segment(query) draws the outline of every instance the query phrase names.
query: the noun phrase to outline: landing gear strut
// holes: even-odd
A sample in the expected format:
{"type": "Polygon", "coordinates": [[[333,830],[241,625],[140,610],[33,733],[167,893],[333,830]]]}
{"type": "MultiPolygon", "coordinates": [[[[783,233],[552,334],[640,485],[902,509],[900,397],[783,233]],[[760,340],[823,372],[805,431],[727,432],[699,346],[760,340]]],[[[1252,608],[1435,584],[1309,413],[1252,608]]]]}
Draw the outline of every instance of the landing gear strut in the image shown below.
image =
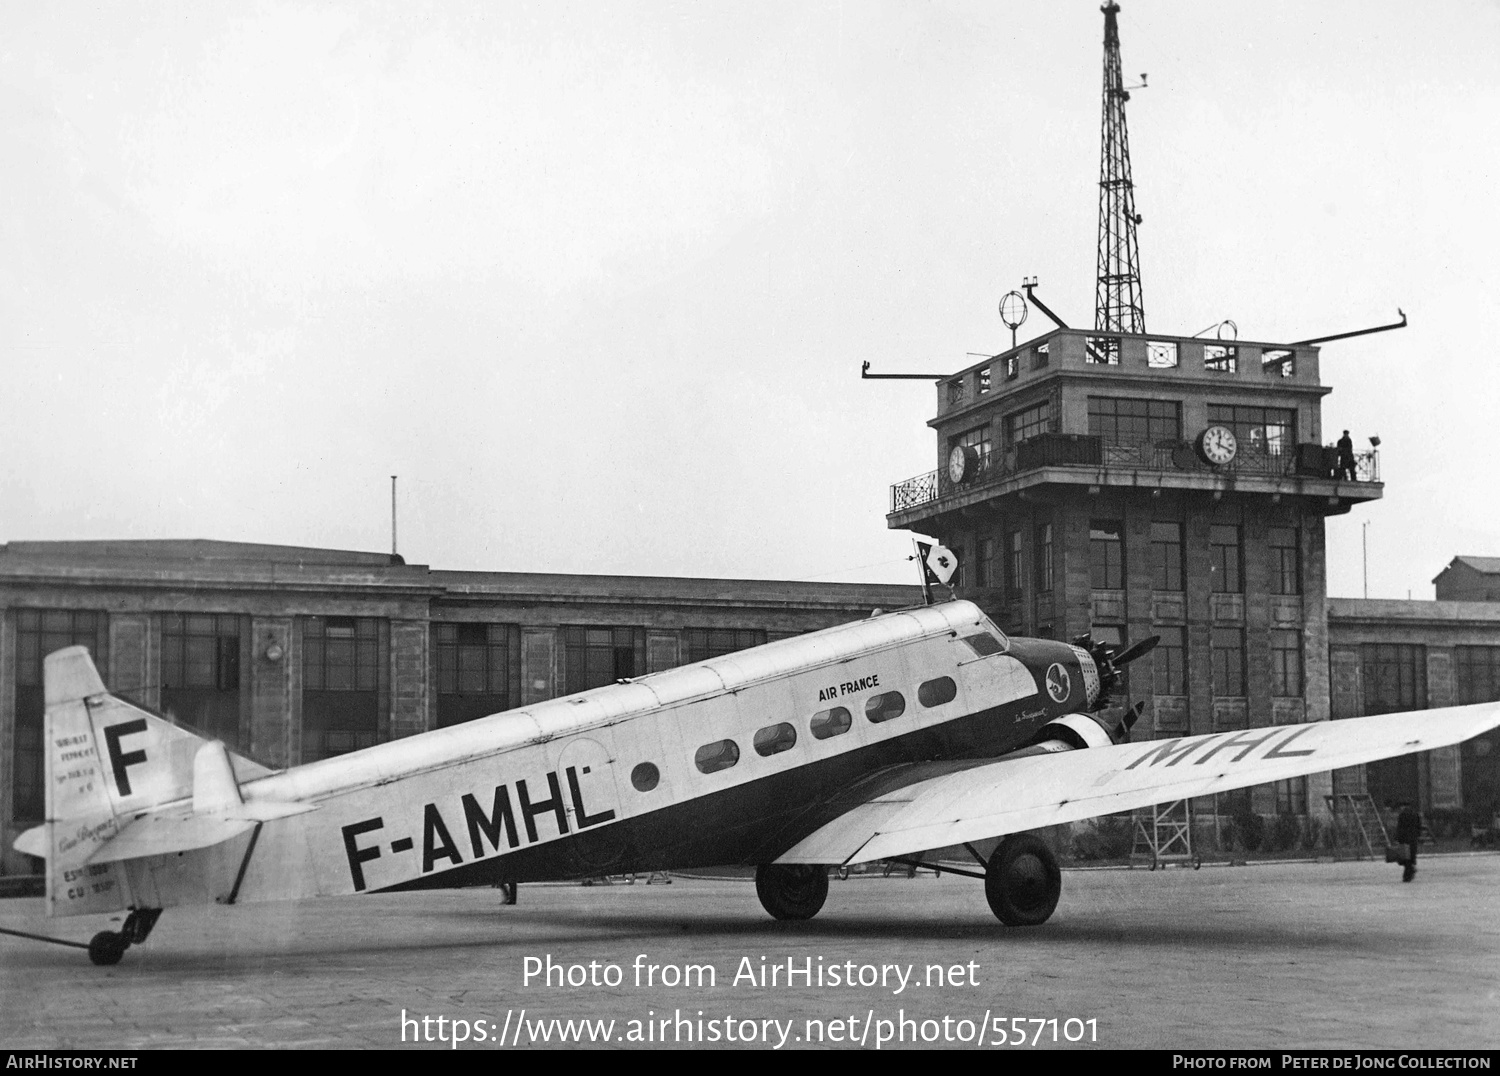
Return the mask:
{"type": "Polygon", "coordinates": [[[989,857],[985,873],[985,893],[992,911],[1006,926],[1035,926],[1044,923],[1054,911],[1060,897],[1061,877],[1057,861],[1044,842],[1034,835],[1023,833],[1006,837],[989,857]]]}
{"type": "Polygon", "coordinates": [[[764,864],[756,868],[756,890],[763,907],[775,918],[783,920],[803,920],[812,918],[823,906],[829,891],[827,868],[819,865],[785,864],[764,864]]]}
{"type": "Polygon", "coordinates": [[[90,960],[96,965],[105,966],[117,964],[130,945],[144,943],[162,912],[159,908],[138,908],[132,909],[119,932],[101,931],[92,938],[88,946],[90,960]]]}

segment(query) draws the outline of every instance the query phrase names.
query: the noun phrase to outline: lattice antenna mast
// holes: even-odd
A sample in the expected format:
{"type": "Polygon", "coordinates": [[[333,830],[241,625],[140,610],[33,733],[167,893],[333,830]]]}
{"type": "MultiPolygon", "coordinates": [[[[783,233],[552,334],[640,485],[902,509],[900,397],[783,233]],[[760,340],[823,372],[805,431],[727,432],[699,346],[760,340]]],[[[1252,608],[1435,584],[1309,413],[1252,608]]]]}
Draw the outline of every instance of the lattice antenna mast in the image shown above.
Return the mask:
{"type": "Polygon", "coordinates": [[[1125,109],[1130,94],[1123,86],[1117,19],[1119,4],[1109,0],[1101,7],[1105,20],[1102,133],[1095,330],[1144,334],[1145,330],[1136,231],[1141,218],[1135,213],[1125,109]]]}

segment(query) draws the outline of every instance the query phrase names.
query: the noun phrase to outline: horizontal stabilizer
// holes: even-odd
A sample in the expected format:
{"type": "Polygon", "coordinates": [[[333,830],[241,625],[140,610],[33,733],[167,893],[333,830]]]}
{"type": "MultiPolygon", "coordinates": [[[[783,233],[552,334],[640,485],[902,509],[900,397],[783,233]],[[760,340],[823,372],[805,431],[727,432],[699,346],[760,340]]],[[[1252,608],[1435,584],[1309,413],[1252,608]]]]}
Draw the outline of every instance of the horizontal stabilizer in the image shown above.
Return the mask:
{"type": "Polygon", "coordinates": [[[253,828],[256,822],[215,816],[147,814],[130,821],[113,837],[103,843],[87,860],[91,863],[106,863],[190,851],[211,846],[233,838],[253,828]]]}
{"type": "Polygon", "coordinates": [[[227,812],[200,814],[179,806],[166,811],[142,814],[123,823],[116,834],[103,842],[86,860],[90,863],[117,862],[149,856],[167,855],[209,847],[245,833],[258,823],[303,813],[316,809],[313,805],[260,802],[240,805],[227,812]]]}
{"type": "Polygon", "coordinates": [[[43,825],[32,828],[22,833],[13,844],[14,849],[24,854],[44,859],[48,853],[48,844],[47,827],[43,825]]]}

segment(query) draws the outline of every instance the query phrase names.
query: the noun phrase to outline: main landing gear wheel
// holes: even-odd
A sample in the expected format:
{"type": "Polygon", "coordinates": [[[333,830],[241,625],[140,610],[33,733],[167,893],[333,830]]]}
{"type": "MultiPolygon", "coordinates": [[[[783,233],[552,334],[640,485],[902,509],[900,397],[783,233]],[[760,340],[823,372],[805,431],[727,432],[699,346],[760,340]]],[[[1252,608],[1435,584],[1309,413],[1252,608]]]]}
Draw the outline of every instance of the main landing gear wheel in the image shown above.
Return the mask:
{"type": "Polygon", "coordinates": [[[756,867],[756,890],[763,907],[775,918],[783,920],[803,920],[812,918],[821,909],[827,898],[829,887],[827,870],[822,865],[778,864],[767,864],[756,867]]]}
{"type": "Polygon", "coordinates": [[[1017,834],[1008,837],[998,846],[988,861],[985,874],[985,893],[992,911],[1000,921],[1008,926],[1035,926],[1044,923],[1054,911],[1060,897],[1061,877],[1057,861],[1043,841],[1031,834],[1017,834]]]}

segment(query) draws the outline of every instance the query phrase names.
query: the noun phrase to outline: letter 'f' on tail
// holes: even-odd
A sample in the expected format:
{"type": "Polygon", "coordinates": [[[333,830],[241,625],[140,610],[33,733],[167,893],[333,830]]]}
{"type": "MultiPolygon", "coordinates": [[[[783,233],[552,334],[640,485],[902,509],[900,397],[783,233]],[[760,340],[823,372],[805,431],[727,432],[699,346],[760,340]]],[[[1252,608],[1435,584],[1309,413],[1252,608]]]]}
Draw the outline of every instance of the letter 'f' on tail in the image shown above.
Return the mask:
{"type": "Polygon", "coordinates": [[[138,903],[125,865],[132,859],[204,847],[231,838],[254,825],[254,819],[233,817],[242,812],[238,782],[271,772],[249,761],[229,754],[221,743],[206,740],[107,693],[85,647],[73,646],[46,656],[44,666],[46,712],[44,725],[46,820],[14,842],[18,851],[47,859],[47,914],[57,916],[115,911],[138,903]]]}

